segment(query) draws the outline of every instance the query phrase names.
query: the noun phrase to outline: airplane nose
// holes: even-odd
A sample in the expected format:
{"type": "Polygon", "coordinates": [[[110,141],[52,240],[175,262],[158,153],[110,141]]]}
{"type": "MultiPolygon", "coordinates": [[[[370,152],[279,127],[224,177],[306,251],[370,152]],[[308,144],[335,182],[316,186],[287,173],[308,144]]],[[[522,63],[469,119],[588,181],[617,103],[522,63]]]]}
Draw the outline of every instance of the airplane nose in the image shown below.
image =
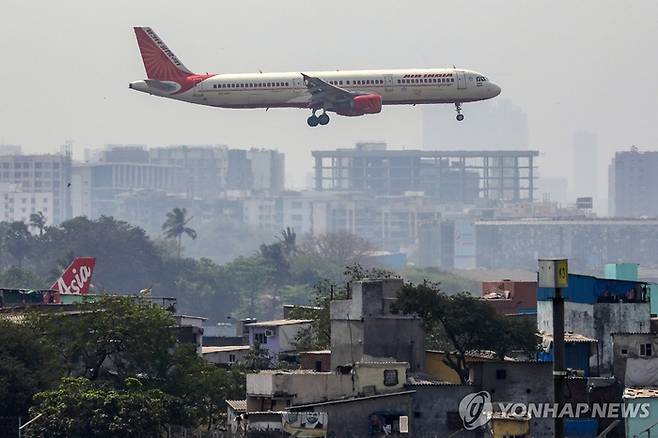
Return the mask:
{"type": "Polygon", "coordinates": [[[501,87],[493,83],[490,83],[489,87],[491,92],[491,97],[495,97],[497,96],[502,92],[501,87]]]}

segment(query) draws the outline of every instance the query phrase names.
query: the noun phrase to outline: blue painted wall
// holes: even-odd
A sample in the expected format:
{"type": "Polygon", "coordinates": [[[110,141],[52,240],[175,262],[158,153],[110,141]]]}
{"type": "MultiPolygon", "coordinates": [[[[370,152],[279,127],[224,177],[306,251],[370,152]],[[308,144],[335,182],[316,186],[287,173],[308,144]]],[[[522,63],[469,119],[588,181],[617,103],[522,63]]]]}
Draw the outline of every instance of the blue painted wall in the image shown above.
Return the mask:
{"type": "MultiPolygon", "coordinates": [[[[643,284],[636,281],[605,279],[576,274],[569,274],[568,287],[562,289],[562,293],[566,301],[593,304],[603,297],[609,297],[610,301],[613,302],[627,296],[627,294],[643,284]]],[[[550,301],[554,293],[554,288],[539,288],[538,289],[537,299],[541,301],[550,301]]]]}
{"type": "MultiPolygon", "coordinates": [[[[565,343],[565,357],[566,367],[569,368],[579,370],[584,370],[585,376],[589,378],[590,374],[589,360],[590,356],[590,344],[586,343],[565,343]]],[[[538,360],[544,362],[553,362],[553,350],[552,348],[547,352],[540,352],[538,356],[538,360]]]]}

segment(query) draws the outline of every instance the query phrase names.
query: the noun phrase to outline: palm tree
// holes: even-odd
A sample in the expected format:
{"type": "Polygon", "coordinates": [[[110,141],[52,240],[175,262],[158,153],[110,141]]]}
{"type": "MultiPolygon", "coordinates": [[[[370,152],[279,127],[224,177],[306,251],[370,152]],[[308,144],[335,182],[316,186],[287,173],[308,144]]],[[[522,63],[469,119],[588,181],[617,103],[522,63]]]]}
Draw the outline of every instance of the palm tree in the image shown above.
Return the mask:
{"type": "Polygon", "coordinates": [[[42,236],[43,234],[44,229],[46,225],[46,219],[42,212],[38,211],[37,213],[32,213],[29,218],[30,224],[30,226],[39,230],[39,236],[42,236]]]}
{"type": "Polygon", "coordinates": [[[194,240],[197,236],[197,232],[193,229],[186,226],[193,218],[186,219],[187,212],[185,208],[175,208],[166,214],[167,219],[161,228],[164,230],[164,236],[167,238],[177,239],[178,247],[178,256],[180,259],[181,253],[182,236],[185,234],[194,240]]]}
{"type": "Polygon", "coordinates": [[[291,227],[286,227],[286,229],[281,232],[281,237],[277,238],[284,246],[287,255],[293,254],[297,251],[296,242],[296,234],[291,227]]]}

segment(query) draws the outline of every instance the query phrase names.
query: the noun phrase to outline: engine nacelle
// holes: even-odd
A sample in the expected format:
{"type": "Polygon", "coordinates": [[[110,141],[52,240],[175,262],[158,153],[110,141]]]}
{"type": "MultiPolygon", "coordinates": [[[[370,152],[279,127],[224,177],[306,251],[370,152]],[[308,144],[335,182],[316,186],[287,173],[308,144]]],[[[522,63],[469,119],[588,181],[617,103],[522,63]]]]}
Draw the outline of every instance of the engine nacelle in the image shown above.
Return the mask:
{"type": "Polygon", "coordinates": [[[380,95],[374,94],[368,94],[364,95],[359,95],[354,97],[347,108],[340,108],[336,111],[339,115],[348,116],[361,116],[365,114],[373,114],[380,113],[382,108],[382,99],[380,95]]]}

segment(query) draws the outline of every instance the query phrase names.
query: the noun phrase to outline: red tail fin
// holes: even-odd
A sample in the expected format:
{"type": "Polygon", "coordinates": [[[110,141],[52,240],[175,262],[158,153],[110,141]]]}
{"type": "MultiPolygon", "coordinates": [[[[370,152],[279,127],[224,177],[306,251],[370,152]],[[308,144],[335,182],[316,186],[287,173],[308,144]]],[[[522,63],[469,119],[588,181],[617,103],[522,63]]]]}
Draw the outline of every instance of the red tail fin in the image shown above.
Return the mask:
{"type": "Polygon", "coordinates": [[[141,54],[148,78],[163,81],[179,81],[194,73],[185,67],[182,63],[166,45],[155,33],[150,27],[135,27],[134,29],[141,54]]]}
{"type": "Polygon", "coordinates": [[[72,294],[87,294],[90,286],[93,272],[95,265],[95,257],[78,257],[72,262],[62,275],[51,287],[52,290],[56,290],[61,293],[72,294]]]}

